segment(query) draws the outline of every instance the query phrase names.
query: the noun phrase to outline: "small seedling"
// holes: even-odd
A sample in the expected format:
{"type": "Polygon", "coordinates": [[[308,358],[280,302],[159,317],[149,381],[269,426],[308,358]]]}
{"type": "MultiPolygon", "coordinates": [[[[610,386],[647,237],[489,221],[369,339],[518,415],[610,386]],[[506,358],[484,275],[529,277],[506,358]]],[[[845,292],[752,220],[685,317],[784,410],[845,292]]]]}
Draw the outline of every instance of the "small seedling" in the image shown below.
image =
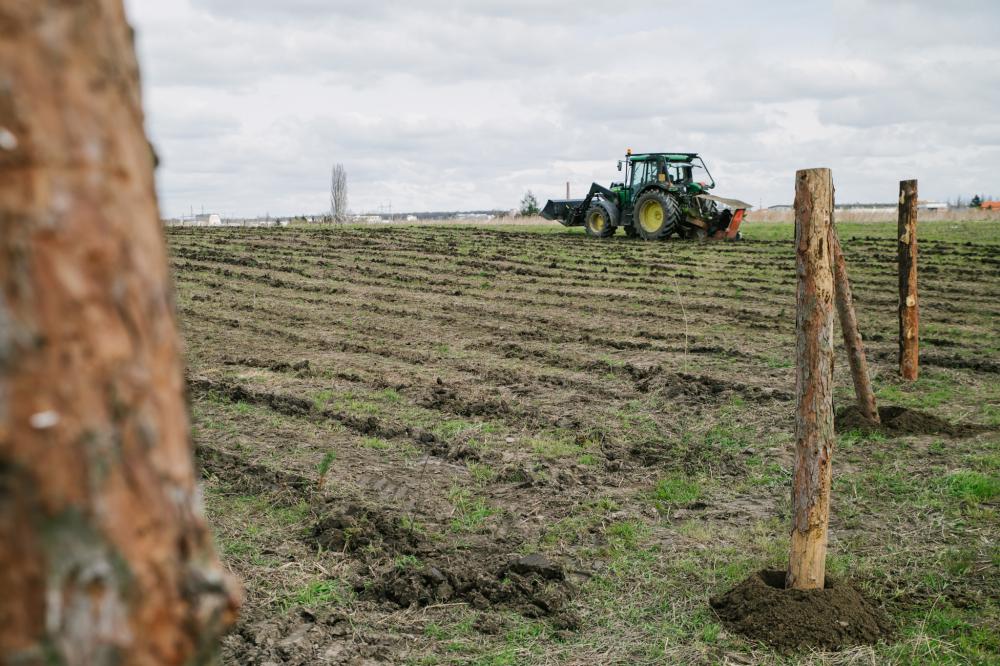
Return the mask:
{"type": "Polygon", "coordinates": [[[318,491],[322,489],[333,462],[336,458],[336,454],[333,452],[327,452],[323,457],[317,468],[318,476],[317,487],[318,491]]]}

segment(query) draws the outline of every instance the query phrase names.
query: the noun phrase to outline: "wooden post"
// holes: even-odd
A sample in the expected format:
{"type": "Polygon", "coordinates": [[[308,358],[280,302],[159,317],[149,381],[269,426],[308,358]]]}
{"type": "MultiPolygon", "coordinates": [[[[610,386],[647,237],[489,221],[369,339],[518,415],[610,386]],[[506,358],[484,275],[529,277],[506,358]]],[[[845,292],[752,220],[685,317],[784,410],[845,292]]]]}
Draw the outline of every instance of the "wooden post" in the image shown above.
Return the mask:
{"type": "Polygon", "coordinates": [[[898,220],[898,261],[899,283],[899,356],[900,374],[904,379],[912,381],[918,379],[919,369],[918,344],[919,314],[917,291],[917,212],[918,193],[916,180],[900,181],[898,220]]]}
{"type": "Polygon", "coordinates": [[[144,136],[137,63],[121,0],[76,0],[72,2],[2,2],[0,52],[0,589],[0,664],[212,664],[215,640],[233,617],[239,601],[234,585],[216,556],[202,512],[188,426],[183,369],[164,240],[155,199],[152,149],[144,136]]]}
{"type": "Polygon", "coordinates": [[[831,479],[831,459],[834,443],[833,402],[833,334],[834,282],[831,241],[831,228],[833,213],[833,189],[830,169],[810,169],[797,172],[795,204],[797,276],[796,411],[796,448],[793,478],[791,547],[785,587],[792,589],[815,589],[824,587],[831,479]]]}
{"type": "Polygon", "coordinates": [[[851,286],[847,275],[846,264],[835,226],[831,225],[831,246],[833,254],[835,285],[835,299],[850,367],[858,405],[863,416],[875,424],[880,423],[875,397],[872,387],[862,338],[860,332],[854,307],[851,286]]]}
{"type": "Polygon", "coordinates": [[[570,183],[568,180],[566,183],[566,199],[569,200],[570,198],[570,183]]]}

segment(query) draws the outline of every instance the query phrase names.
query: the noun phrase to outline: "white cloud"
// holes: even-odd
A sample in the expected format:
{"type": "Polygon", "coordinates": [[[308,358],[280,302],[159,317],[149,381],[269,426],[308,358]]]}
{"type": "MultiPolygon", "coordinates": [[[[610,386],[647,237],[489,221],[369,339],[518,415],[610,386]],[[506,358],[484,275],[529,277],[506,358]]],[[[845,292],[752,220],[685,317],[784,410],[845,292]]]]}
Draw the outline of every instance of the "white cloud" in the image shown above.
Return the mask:
{"type": "Polygon", "coordinates": [[[364,3],[321,0],[126,0],[138,32],[150,133],[163,161],[159,182],[163,210],[172,215],[202,206],[231,214],[287,214],[325,209],[330,164],[342,161],[348,169],[352,207],[364,210],[392,201],[395,210],[513,207],[529,187],[541,197],[560,195],[568,178],[577,192],[618,177],[614,164],[626,148],[700,151],[711,166],[722,193],[767,204],[790,201],[794,171],[805,166],[832,166],[840,200],[889,200],[900,178],[922,177],[921,195],[941,198],[993,189],[1000,162],[1000,47],[985,26],[1000,24],[1000,6],[985,0],[948,3],[844,0],[821,6],[798,2],[751,3],[721,0],[706,11],[692,11],[689,3],[639,1],[622,8],[591,0],[427,0],[404,4],[375,0],[364,3]]]}

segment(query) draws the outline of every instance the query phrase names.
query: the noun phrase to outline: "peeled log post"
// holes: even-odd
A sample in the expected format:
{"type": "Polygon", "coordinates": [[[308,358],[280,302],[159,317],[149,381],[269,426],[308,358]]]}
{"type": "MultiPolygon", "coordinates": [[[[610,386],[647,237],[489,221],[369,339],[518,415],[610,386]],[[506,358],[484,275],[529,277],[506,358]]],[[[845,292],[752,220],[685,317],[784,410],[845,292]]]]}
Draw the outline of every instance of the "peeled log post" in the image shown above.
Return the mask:
{"type": "Polygon", "coordinates": [[[911,381],[918,379],[919,369],[918,344],[919,310],[917,295],[917,206],[918,200],[916,180],[900,181],[898,220],[899,323],[899,360],[901,377],[911,381]]]}
{"type": "Polygon", "coordinates": [[[218,561],[202,514],[189,434],[184,381],[166,254],[154,193],[152,152],[144,134],[137,66],[121,0],[77,0],[73,2],[3,2],[0,13],[4,36],[0,43],[0,545],[0,664],[209,664],[216,638],[233,619],[238,603],[235,586],[218,561]]]}
{"type": "Polygon", "coordinates": [[[831,246],[833,253],[835,288],[835,299],[850,367],[858,405],[863,416],[875,424],[881,423],[872,387],[866,357],[854,307],[851,286],[847,275],[846,264],[835,227],[831,226],[831,246]]]}
{"type": "Polygon", "coordinates": [[[833,210],[833,189],[830,169],[810,169],[797,172],[795,204],[797,276],[796,411],[796,448],[793,479],[791,548],[786,583],[788,589],[818,589],[824,586],[831,480],[831,460],[834,442],[833,401],[833,333],[834,279],[832,262],[831,229],[833,210]]]}

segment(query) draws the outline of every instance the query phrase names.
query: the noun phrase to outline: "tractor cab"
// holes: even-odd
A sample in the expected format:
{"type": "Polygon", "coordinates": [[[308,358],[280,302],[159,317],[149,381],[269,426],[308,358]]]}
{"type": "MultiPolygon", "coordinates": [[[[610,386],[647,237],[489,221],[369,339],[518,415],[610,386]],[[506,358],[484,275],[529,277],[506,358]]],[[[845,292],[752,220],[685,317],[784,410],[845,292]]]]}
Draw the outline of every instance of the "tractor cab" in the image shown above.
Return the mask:
{"type": "MultiPolygon", "coordinates": [[[[671,190],[681,190],[695,194],[714,188],[715,182],[703,160],[695,153],[649,153],[632,155],[628,153],[625,160],[626,170],[626,183],[621,187],[628,193],[628,200],[623,200],[621,204],[627,204],[643,189],[650,183],[656,182],[671,190]]],[[[621,169],[622,162],[618,162],[621,169]]]]}

